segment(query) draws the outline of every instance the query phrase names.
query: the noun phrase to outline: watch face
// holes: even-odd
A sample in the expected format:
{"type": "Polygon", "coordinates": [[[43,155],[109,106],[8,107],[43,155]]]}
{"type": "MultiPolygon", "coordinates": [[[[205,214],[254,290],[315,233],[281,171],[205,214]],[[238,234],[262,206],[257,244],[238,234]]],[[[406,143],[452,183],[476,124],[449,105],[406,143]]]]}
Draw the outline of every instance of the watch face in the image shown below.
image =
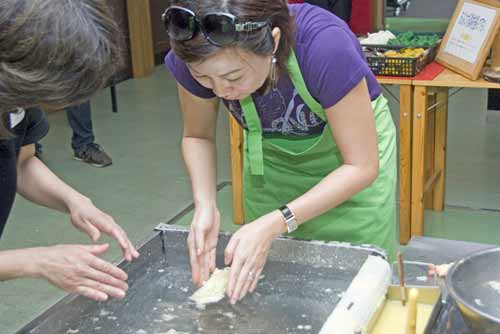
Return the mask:
{"type": "Polygon", "coordinates": [[[283,216],[287,226],[288,233],[290,233],[294,231],[298,228],[297,221],[295,217],[291,211],[287,206],[284,206],[280,208],[280,210],[283,216]]]}

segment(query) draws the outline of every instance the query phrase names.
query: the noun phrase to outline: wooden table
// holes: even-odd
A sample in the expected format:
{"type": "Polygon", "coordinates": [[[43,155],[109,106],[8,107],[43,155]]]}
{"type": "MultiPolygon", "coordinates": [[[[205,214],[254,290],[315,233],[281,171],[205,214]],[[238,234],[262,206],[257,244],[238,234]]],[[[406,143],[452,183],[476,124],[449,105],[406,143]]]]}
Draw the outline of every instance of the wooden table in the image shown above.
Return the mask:
{"type": "MultiPolygon", "coordinates": [[[[446,69],[433,80],[419,80],[384,77],[377,77],[378,82],[383,85],[400,85],[400,115],[399,134],[400,138],[399,157],[400,217],[399,221],[400,229],[400,244],[407,244],[411,237],[423,235],[423,216],[425,207],[441,212],[444,208],[446,165],[446,146],[449,88],[495,88],[500,89],[500,84],[491,83],[484,80],[471,81],[452,71],[446,69]]],[[[234,223],[239,224],[244,223],[244,217],[242,177],[242,152],[243,138],[240,126],[230,116],[230,130],[233,192],[234,223]]]]}
{"type": "Polygon", "coordinates": [[[424,217],[424,209],[428,208],[437,211],[444,211],[445,200],[446,156],[449,88],[486,88],[500,89],[500,84],[493,83],[480,79],[476,81],[472,81],[450,70],[446,69],[433,80],[428,81],[420,80],[413,80],[414,97],[412,133],[412,147],[411,170],[412,174],[411,187],[411,216],[410,223],[411,229],[410,234],[419,236],[423,235],[424,217]]]}

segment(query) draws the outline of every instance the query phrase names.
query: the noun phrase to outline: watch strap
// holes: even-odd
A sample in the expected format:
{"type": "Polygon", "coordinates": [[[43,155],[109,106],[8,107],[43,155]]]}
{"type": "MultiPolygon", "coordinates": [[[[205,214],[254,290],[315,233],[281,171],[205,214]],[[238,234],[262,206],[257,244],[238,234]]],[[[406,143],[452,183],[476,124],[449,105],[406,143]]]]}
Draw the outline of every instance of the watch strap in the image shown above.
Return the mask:
{"type": "Polygon", "coordinates": [[[279,209],[283,216],[287,227],[288,233],[290,233],[294,231],[298,228],[296,218],[292,211],[290,209],[286,204],[279,209]]]}

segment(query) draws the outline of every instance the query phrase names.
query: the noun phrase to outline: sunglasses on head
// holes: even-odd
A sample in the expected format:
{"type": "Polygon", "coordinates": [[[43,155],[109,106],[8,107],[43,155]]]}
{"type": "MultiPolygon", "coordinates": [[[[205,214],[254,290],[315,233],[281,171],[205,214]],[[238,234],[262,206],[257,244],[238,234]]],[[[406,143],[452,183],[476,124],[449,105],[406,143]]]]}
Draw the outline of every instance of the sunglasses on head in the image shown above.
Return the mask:
{"type": "Polygon", "coordinates": [[[238,39],[238,33],[243,32],[251,32],[262,28],[268,25],[268,21],[252,22],[240,22],[238,18],[232,14],[215,12],[206,14],[202,17],[197,17],[195,13],[189,9],[177,6],[170,6],[162,16],[166,31],[171,39],[178,41],[187,41],[193,39],[200,30],[207,40],[212,44],[216,46],[227,46],[235,43],[238,39]]]}

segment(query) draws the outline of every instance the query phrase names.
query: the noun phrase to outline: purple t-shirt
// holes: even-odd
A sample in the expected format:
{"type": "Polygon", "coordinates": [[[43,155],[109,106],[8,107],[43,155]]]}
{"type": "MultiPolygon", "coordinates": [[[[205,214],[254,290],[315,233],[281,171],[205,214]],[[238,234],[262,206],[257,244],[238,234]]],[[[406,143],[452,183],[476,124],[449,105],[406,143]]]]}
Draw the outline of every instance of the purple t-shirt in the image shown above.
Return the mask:
{"type": "MultiPolygon", "coordinates": [[[[295,44],[294,48],[301,72],[310,93],[325,109],[333,106],[351,91],[362,79],[366,78],[371,100],[376,99],[381,93],[381,89],[367,64],[360,44],[345,22],[331,13],[318,7],[307,4],[297,4],[288,6],[295,19],[296,29],[295,44]]],[[[287,75],[282,75],[277,82],[276,88],[265,95],[252,94],[253,99],[260,118],[264,134],[279,134],[289,136],[302,136],[321,133],[326,124],[310,110],[301,98],[287,75]]],[[[216,94],[199,84],[192,76],[187,67],[173,52],[169,52],[165,59],[166,65],[175,78],[183,87],[194,95],[203,98],[213,98],[216,94]]],[[[246,127],[239,101],[222,101],[243,127],[246,127]]]]}

